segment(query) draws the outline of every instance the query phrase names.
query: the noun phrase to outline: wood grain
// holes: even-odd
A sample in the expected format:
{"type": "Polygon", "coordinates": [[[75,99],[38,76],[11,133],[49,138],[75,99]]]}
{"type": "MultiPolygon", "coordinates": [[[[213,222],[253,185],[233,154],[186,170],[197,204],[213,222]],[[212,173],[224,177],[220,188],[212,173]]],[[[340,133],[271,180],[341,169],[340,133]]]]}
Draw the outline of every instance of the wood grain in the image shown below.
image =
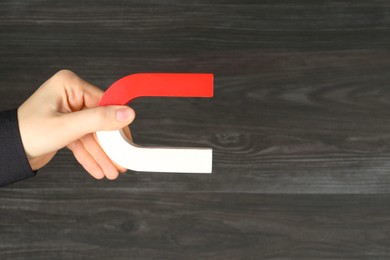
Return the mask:
{"type": "Polygon", "coordinates": [[[0,258],[88,259],[106,258],[123,259],[135,258],[156,259],[296,259],[332,259],[336,258],[349,259],[385,259],[390,257],[390,231],[386,228],[390,223],[389,198],[385,195],[279,195],[212,193],[148,193],[114,190],[108,193],[100,193],[96,190],[75,189],[70,190],[24,193],[2,192],[1,205],[1,221],[2,237],[7,240],[0,245],[0,258]]]}
{"type": "Polygon", "coordinates": [[[0,110],[17,107],[34,92],[36,88],[59,69],[69,68],[103,89],[122,76],[138,72],[215,72],[215,97],[211,99],[151,98],[139,99],[129,104],[137,111],[137,119],[131,126],[134,138],[139,144],[208,147],[215,149],[213,175],[142,173],[127,172],[114,182],[92,180],[77,163],[69,151],[60,151],[56,158],[34,178],[2,188],[0,192],[0,259],[9,259],[240,259],[389,259],[390,141],[390,7],[389,1],[265,1],[234,0],[201,1],[157,0],[139,1],[89,1],[5,0],[0,2],[0,110]]]}

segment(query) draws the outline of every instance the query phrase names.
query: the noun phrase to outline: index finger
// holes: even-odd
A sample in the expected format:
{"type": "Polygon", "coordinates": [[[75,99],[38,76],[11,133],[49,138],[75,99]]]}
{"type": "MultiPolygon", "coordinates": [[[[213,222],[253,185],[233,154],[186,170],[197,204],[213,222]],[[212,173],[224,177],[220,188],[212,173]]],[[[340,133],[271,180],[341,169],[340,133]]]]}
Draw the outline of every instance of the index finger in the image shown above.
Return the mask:
{"type": "Polygon", "coordinates": [[[104,91],[92,84],[80,78],[80,84],[82,87],[84,91],[84,103],[85,107],[90,108],[97,107],[104,93],[104,91]]]}
{"type": "Polygon", "coordinates": [[[71,95],[73,98],[73,105],[78,111],[84,107],[91,108],[97,107],[103,95],[104,91],[92,84],[86,81],[79,76],[73,72],[68,70],[61,70],[55,74],[54,78],[59,79],[64,85],[67,90],[67,94],[71,95]]]}

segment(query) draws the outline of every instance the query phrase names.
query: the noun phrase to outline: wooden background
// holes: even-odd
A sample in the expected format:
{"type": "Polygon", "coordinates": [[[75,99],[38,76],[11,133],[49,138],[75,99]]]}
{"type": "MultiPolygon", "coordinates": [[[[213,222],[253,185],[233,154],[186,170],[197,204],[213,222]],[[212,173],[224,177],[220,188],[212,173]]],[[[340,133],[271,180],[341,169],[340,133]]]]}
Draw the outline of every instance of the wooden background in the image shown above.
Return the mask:
{"type": "Polygon", "coordinates": [[[0,259],[390,259],[390,1],[313,1],[302,0],[290,1],[197,0],[193,1],[166,0],[96,1],[2,0],[0,4],[0,110],[17,107],[34,92],[36,88],[59,69],[67,68],[104,89],[124,75],[139,72],[215,72],[215,95],[214,99],[147,98],[137,100],[130,105],[137,111],[137,118],[132,128],[134,138],[139,144],[212,147],[214,151],[213,175],[144,173],[127,172],[116,181],[95,181],[79,166],[68,150],[61,151],[55,159],[34,178],[0,189],[0,259]]]}

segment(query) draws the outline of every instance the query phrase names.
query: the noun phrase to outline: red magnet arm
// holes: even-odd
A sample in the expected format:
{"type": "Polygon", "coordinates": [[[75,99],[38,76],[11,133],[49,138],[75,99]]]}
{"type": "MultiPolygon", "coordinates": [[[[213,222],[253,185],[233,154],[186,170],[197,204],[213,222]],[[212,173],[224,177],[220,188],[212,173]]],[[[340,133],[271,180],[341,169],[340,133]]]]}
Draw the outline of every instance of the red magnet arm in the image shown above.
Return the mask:
{"type": "Polygon", "coordinates": [[[170,97],[213,97],[213,74],[207,73],[140,73],[129,75],[120,79],[111,85],[104,94],[98,106],[117,105],[125,105],[135,98],[143,96],[170,97]]]}

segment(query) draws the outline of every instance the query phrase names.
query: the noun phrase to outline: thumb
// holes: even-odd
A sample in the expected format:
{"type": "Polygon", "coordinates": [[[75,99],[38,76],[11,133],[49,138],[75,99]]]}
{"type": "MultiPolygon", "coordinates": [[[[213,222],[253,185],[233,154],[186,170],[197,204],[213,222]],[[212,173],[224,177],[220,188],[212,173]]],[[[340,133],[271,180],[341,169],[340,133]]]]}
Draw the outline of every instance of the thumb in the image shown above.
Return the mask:
{"type": "Polygon", "coordinates": [[[132,122],[135,118],[135,114],[134,110],[127,106],[100,106],[102,107],[91,108],[82,110],[75,112],[64,114],[61,117],[61,122],[65,125],[66,135],[69,142],[76,140],[89,133],[106,130],[117,130],[122,128],[126,126],[132,122]]]}

